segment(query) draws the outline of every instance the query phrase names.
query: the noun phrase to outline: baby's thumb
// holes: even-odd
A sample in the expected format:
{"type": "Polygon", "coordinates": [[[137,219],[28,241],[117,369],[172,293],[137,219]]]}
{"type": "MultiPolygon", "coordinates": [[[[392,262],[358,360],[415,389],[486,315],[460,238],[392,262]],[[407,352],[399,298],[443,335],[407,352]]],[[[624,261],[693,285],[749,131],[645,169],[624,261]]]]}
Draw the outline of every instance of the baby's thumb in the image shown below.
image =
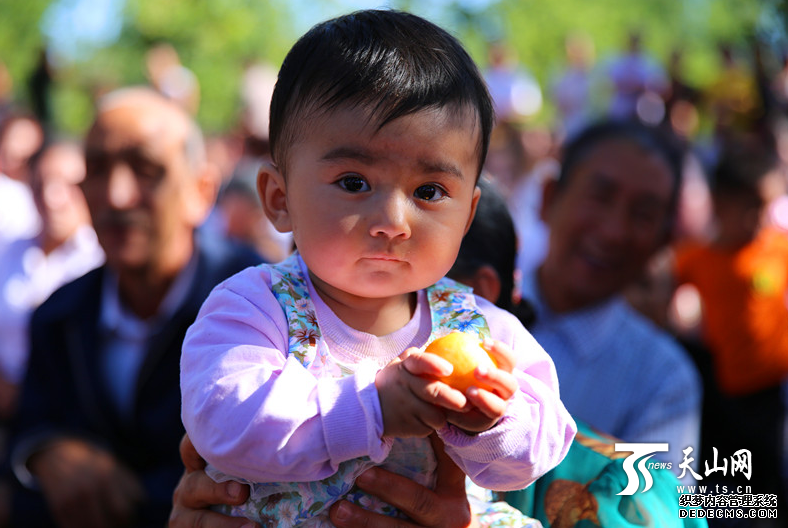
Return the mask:
{"type": "Polygon", "coordinates": [[[488,352],[498,369],[511,373],[516,365],[516,361],[513,353],[509,347],[499,341],[490,338],[486,338],[481,346],[488,352]]]}
{"type": "Polygon", "coordinates": [[[400,354],[396,359],[392,361],[392,363],[396,362],[400,362],[403,361],[412,355],[413,355],[422,351],[419,348],[415,347],[410,347],[400,354]]]}

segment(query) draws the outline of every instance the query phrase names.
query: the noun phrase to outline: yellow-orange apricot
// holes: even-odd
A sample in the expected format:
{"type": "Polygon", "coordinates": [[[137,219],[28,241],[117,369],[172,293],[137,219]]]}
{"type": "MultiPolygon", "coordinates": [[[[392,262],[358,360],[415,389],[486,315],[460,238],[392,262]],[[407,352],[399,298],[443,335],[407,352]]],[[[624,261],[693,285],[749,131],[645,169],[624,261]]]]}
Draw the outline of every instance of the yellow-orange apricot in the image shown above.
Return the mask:
{"type": "Polygon", "coordinates": [[[477,366],[481,365],[491,369],[496,367],[495,363],[481,345],[481,341],[474,335],[462,332],[452,332],[431,342],[426,348],[425,352],[435,354],[450,362],[454,367],[451,375],[436,378],[463,393],[470,387],[475,386],[481,388],[488,388],[473,375],[477,366]]]}

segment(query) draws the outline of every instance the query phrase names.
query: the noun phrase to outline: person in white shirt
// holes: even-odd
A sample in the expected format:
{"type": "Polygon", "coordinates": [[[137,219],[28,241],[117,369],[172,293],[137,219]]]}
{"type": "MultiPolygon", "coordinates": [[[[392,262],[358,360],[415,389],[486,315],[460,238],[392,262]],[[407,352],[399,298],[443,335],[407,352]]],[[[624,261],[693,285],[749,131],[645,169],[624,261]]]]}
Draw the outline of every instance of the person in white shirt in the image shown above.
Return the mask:
{"type": "Polygon", "coordinates": [[[57,288],[103,263],[104,257],[92,226],[85,198],[79,186],[85,176],[84,157],[79,144],[60,141],[46,146],[31,158],[30,179],[33,200],[41,219],[41,230],[36,236],[24,237],[11,242],[0,252],[0,334],[4,337],[0,341],[0,415],[7,418],[12,413],[17,387],[23,376],[28,354],[28,324],[31,313],[57,288]]]}
{"type": "Polygon", "coordinates": [[[0,123],[0,250],[13,240],[32,237],[38,233],[42,224],[32,198],[31,190],[29,185],[28,160],[41,146],[44,140],[44,132],[39,122],[33,117],[22,114],[12,114],[0,123]]]}

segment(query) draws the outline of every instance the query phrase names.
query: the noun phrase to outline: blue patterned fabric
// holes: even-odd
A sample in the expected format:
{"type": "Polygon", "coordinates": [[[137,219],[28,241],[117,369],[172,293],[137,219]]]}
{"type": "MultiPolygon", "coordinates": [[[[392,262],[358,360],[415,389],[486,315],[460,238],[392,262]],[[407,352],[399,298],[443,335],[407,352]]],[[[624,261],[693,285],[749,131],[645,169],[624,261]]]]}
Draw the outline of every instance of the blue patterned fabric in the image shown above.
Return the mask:
{"type": "MultiPolygon", "coordinates": [[[[294,526],[316,528],[332,526],[328,518],[328,508],[341,497],[370,510],[392,516],[403,516],[397,509],[355,487],[354,483],[358,475],[374,465],[367,456],[342,462],[336,473],[327,479],[311,482],[251,483],[251,496],[245,504],[223,510],[228,513],[254,520],[267,527],[289,528],[294,526]]],[[[351,369],[334,361],[322,339],[314,304],[310,297],[307,283],[299,264],[296,253],[281,263],[268,266],[271,275],[272,291],[285,313],[289,328],[289,354],[295,356],[302,365],[316,377],[343,377],[353,374],[351,369]]],[[[471,289],[448,279],[443,279],[427,289],[432,326],[430,341],[451,331],[475,332],[482,339],[490,335],[486,320],[478,309],[471,289]]],[[[425,484],[433,483],[436,463],[429,441],[422,438],[395,439],[383,467],[425,484]]]]}

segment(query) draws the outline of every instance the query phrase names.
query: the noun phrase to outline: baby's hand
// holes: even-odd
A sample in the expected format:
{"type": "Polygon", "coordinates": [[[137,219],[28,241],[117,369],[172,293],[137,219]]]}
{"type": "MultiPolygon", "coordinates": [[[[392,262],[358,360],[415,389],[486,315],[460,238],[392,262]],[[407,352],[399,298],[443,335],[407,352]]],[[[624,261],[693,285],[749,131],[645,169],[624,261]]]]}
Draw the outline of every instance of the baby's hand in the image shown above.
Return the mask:
{"type": "Polygon", "coordinates": [[[494,426],[505,414],[509,400],[518,389],[517,381],[511,373],[516,363],[515,357],[510,347],[497,340],[486,339],[483,344],[483,348],[489,352],[499,368],[492,368],[478,367],[474,373],[481,385],[488,388],[471,387],[465,392],[469,405],[463,413],[450,410],[446,412],[447,421],[469,433],[476,433],[484,431],[494,426]]]}
{"type": "Polygon", "coordinates": [[[384,436],[399,437],[425,436],[446,425],[446,410],[462,414],[467,408],[467,398],[460,392],[443,383],[423,377],[448,375],[452,368],[448,362],[432,354],[425,354],[414,348],[409,348],[397,359],[377,373],[375,384],[378,392],[383,418],[384,436]]]}

